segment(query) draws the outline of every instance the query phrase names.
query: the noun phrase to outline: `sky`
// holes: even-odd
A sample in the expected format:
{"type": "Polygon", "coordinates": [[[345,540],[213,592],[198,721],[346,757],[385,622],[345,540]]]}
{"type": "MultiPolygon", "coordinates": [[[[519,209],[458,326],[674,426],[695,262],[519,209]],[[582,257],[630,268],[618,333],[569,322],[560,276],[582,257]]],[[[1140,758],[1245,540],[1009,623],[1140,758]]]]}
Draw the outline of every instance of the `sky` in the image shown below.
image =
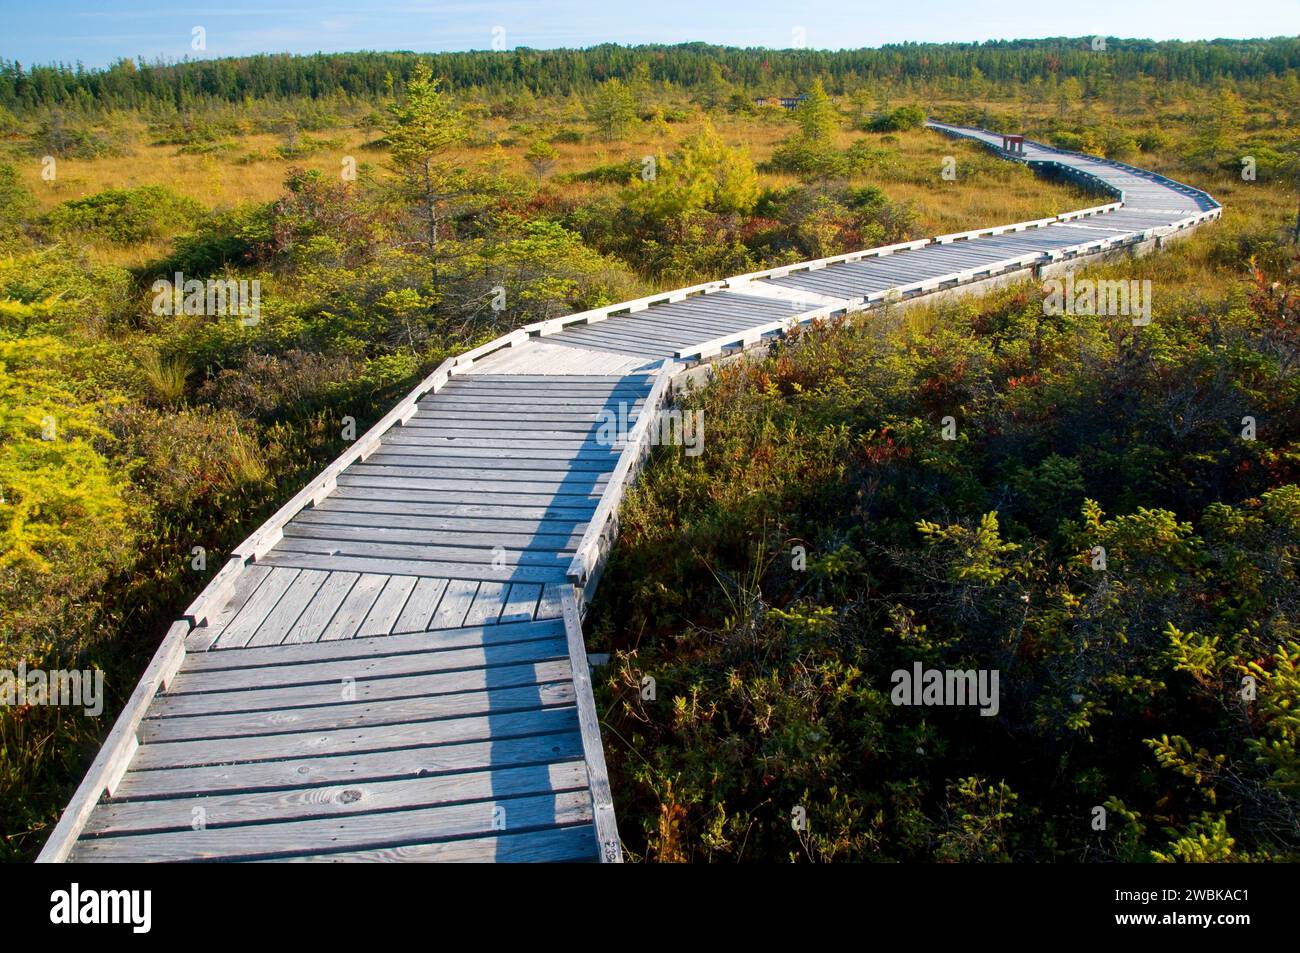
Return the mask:
{"type": "Polygon", "coordinates": [[[1050,4],[1011,0],[815,0],[784,2],[757,0],[448,0],[439,3],[392,0],[231,0],[203,3],[141,0],[0,0],[0,58],[30,64],[61,62],[103,67],[124,56],[148,60],[231,56],[262,52],[310,53],[361,50],[412,50],[420,52],[490,49],[580,47],[605,42],[632,44],[701,41],[734,46],[856,48],[905,41],[938,42],[1065,36],[1105,36],[1158,39],[1241,38],[1300,34],[1300,0],[1249,0],[1240,4],[1215,0],[1095,0],[1050,4]]]}

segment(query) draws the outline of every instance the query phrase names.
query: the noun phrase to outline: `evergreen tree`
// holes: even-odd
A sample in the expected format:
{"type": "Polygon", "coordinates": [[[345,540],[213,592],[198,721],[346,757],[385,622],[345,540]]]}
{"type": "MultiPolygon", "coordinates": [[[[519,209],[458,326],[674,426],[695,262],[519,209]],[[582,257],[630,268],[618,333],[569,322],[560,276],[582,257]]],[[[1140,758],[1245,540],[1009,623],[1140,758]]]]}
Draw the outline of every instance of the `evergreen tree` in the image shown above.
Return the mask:
{"type": "Polygon", "coordinates": [[[389,106],[395,124],[388,134],[393,166],[400,178],[407,193],[422,209],[426,240],[431,252],[436,249],[440,236],[440,226],[446,216],[449,203],[465,191],[464,173],[451,162],[449,152],[466,138],[468,131],[465,119],[440,88],[428,65],[422,62],[418,64],[403,101],[389,106]]]}
{"type": "Polygon", "coordinates": [[[704,211],[735,214],[751,211],[759,195],[757,174],[749,155],[742,149],[733,149],[724,144],[711,123],[706,122],[701,129],[686,139],[680,148],[669,158],[661,158],[656,162],[657,174],[652,182],[639,182],[634,188],[633,201],[654,218],[660,220],[679,220],[695,212],[704,211]]]}
{"type": "Polygon", "coordinates": [[[604,139],[609,142],[622,137],[628,128],[637,121],[637,111],[635,98],[627,86],[617,79],[611,79],[598,87],[587,109],[587,117],[604,139]]]}
{"type": "Polygon", "coordinates": [[[816,78],[809,88],[805,98],[795,110],[795,116],[800,128],[800,137],[806,148],[817,152],[823,152],[833,147],[833,136],[838,123],[838,116],[821,80],[816,78]]]}
{"type": "Polygon", "coordinates": [[[529,163],[538,179],[544,178],[547,173],[553,168],[559,156],[559,151],[554,145],[543,139],[539,139],[531,143],[525,154],[525,160],[529,163]]]}
{"type": "Polygon", "coordinates": [[[775,168],[801,173],[830,174],[841,171],[844,162],[834,148],[834,134],[839,117],[820,79],[813,81],[804,99],[794,111],[799,130],[779,146],[773,155],[772,163],[775,168]]]}

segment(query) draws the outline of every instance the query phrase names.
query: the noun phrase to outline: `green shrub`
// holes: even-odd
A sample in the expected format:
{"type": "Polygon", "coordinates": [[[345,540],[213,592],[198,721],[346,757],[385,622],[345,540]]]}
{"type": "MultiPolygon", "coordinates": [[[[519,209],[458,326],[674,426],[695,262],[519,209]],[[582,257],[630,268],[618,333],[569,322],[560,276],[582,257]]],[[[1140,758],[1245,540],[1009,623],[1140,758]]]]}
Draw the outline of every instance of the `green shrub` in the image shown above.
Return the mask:
{"type": "MultiPolygon", "coordinates": [[[[704,454],[661,447],[622,509],[620,540],[592,609],[593,642],[614,652],[598,688],[621,831],[631,856],[652,860],[1121,861],[1295,860],[1300,850],[1295,824],[1300,653],[1293,621],[1300,612],[1300,496],[1294,365],[1300,346],[1285,319],[1300,296],[1296,267],[1258,276],[1248,310],[1238,304],[1209,326],[1200,294],[1163,307],[1152,326],[1158,341],[1114,333],[1128,322],[1082,315],[1044,321],[1040,297],[1022,286],[944,307],[913,326],[881,313],[855,327],[815,326],[781,343],[770,356],[719,368],[711,385],[682,399],[707,422],[704,454]],[[945,705],[920,709],[890,704],[891,674],[920,662],[929,668],[998,670],[1002,681],[997,718],[945,705]],[[1250,407],[1271,429],[1255,442],[1239,439],[1239,386],[1249,378],[1250,407]],[[1088,823],[1097,804],[1111,812],[1114,834],[1099,838],[1088,823]],[[941,439],[940,420],[955,416],[958,439],[941,439]],[[791,829],[793,809],[803,808],[806,829],[791,829]],[[1247,676],[1257,694],[1242,700],[1247,676]]],[[[826,203],[855,198],[801,189],[766,201],[826,203]]]]}
{"type": "Polygon", "coordinates": [[[0,238],[13,235],[33,218],[36,208],[34,196],[23,186],[13,165],[6,163],[0,163],[0,238]]]}
{"type": "Polygon", "coordinates": [[[85,198],[70,200],[59,205],[48,213],[45,223],[50,232],[60,237],[97,238],[119,245],[127,245],[162,238],[192,229],[204,214],[203,206],[193,200],[181,196],[162,186],[151,185],[127,189],[110,189],[85,198]]]}
{"type": "Polygon", "coordinates": [[[30,141],[30,152],[42,156],[48,155],[60,158],[92,159],[107,156],[125,155],[129,150],[129,137],[123,128],[104,130],[96,129],[82,122],[69,121],[62,113],[55,112],[43,119],[38,125],[30,141]]]}
{"type": "Polygon", "coordinates": [[[920,128],[924,125],[926,118],[925,110],[920,105],[913,104],[898,107],[890,112],[876,115],[869,121],[867,128],[874,132],[896,132],[920,128]]]}
{"type": "Polygon", "coordinates": [[[601,165],[579,172],[568,173],[560,178],[566,181],[624,185],[629,184],[639,177],[641,172],[641,165],[639,161],[629,160],[624,162],[601,165]]]}

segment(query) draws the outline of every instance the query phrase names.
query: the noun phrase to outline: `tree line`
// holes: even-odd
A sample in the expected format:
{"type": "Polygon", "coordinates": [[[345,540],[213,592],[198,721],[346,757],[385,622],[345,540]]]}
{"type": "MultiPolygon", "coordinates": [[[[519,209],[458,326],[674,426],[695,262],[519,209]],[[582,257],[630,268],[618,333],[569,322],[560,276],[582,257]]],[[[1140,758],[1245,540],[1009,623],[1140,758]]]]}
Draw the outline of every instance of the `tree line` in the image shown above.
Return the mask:
{"type": "Polygon", "coordinates": [[[999,84],[1078,80],[1082,82],[1147,80],[1201,84],[1217,80],[1252,81],[1284,76],[1300,68],[1300,37],[1192,42],[1087,37],[943,44],[910,43],[844,51],[718,47],[701,43],[630,46],[607,44],[584,49],[480,51],[428,54],[409,52],[359,52],[300,56],[273,54],[197,61],[163,62],[123,59],[102,70],[80,64],[24,65],[17,61],[0,61],[0,106],[20,112],[58,107],[124,109],[167,103],[178,106],[200,98],[236,102],[251,98],[319,98],[339,95],[373,99],[404,85],[424,58],[449,89],[496,93],[527,90],[536,96],[585,91],[609,79],[630,79],[646,70],[653,81],[687,88],[706,87],[720,76],[735,86],[769,95],[803,89],[819,76],[834,95],[871,83],[902,83],[941,79],[988,81],[999,84]]]}

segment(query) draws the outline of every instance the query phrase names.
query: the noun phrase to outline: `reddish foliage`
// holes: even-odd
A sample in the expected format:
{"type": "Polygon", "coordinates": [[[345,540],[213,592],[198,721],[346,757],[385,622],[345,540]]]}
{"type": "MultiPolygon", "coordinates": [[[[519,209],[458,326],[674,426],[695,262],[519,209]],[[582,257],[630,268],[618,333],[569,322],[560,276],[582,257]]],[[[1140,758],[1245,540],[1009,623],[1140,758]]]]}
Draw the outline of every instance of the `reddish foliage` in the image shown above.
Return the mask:
{"type": "Polygon", "coordinates": [[[1267,334],[1287,358],[1294,359],[1300,354],[1300,255],[1296,255],[1280,275],[1270,277],[1252,259],[1249,266],[1251,275],[1249,300],[1252,309],[1265,321],[1267,334]]]}
{"type": "Polygon", "coordinates": [[[1033,372],[1029,374],[1009,377],[1006,381],[1006,385],[1007,389],[1012,390],[1022,387],[1033,387],[1041,384],[1041,375],[1037,372],[1033,372]]]}
{"type": "Polygon", "coordinates": [[[910,459],[912,453],[911,448],[896,442],[891,433],[891,428],[885,426],[876,431],[870,431],[862,437],[859,454],[864,463],[870,466],[885,466],[910,459]]]}

